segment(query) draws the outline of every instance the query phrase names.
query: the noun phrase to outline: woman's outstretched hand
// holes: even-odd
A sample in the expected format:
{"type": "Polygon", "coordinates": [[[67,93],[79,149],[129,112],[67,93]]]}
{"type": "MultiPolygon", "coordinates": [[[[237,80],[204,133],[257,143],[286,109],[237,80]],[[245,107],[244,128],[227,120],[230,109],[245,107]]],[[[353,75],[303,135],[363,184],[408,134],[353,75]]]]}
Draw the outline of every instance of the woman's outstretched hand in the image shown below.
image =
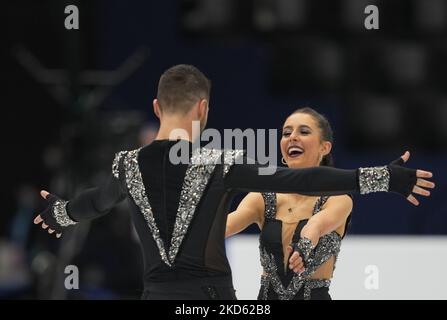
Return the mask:
{"type": "MultiPolygon", "coordinates": [[[[416,183],[411,191],[411,194],[407,195],[407,200],[414,205],[417,206],[420,204],[417,198],[412,194],[416,194],[427,197],[431,194],[428,189],[432,189],[435,187],[435,183],[425,180],[433,177],[432,172],[427,171],[418,169],[416,172],[416,179],[417,177],[416,183]]],[[[410,152],[406,151],[400,158],[392,162],[390,165],[402,166],[404,164],[409,160],[410,156],[410,152]]]]}

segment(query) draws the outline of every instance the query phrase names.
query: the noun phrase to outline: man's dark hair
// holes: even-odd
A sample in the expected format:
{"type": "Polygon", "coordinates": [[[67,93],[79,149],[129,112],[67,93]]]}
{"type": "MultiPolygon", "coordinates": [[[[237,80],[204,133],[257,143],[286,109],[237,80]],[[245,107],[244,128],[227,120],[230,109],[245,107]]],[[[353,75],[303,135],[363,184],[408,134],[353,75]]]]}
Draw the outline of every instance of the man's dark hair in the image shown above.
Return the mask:
{"type": "Polygon", "coordinates": [[[181,113],[185,114],[189,112],[194,104],[203,99],[209,100],[211,84],[210,80],[199,70],[195,67],[191,65],[180,64],[172,67],[167,70],[161,75],[158,86],[157,98],[160,106],[163,112],[172,113],[181,113]]]}

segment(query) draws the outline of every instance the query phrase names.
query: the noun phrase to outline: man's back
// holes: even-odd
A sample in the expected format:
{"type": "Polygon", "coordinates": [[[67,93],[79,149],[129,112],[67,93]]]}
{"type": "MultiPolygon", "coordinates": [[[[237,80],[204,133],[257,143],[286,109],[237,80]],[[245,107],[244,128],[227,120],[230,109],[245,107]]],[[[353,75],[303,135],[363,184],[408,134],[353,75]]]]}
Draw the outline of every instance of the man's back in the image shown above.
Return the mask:
{"type": "MultiPolygon", "coordinates": [[[[208,170],[203,170],[202,166],[183,164],[173,164],[169,159],[169,152],[171,148],[178,141],[157,140],[132,155],[124,156],[122,167],[125,171],[125,180],[133,208],[132,214],[140,239],[145,258],[145,282],[158,282],[214,276],[231,276],[231,271],[226,258],[224,244],[225,223],[231,198],[223,183],[223,166],[219,164],[206,166],[208,170]],[[137,157],[138,166],[125,163],[132,162],[131,157],[137,157]],[[141,174],[141,181],[137,172],[129,173],[134,170],[139,170],[141,174]],[[140,199],[143,192],[147,199],[140,199]]],[[[179,142],[189,144],[188,149],[192,150],[192,144],[186,141],[179,142]]]]}

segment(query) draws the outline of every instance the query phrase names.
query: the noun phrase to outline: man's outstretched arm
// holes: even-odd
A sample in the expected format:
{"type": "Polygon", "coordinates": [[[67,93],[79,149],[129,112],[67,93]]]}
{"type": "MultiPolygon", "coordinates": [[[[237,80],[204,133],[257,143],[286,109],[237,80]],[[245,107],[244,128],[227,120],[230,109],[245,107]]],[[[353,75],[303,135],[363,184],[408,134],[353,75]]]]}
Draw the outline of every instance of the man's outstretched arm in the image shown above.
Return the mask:
{"type": "Polygon", "coordinates": [[[38,224],[42,223],[42,228],[47,229],[50,234],[56,233],[56,237],[60,237],[61,233],[64,228],[82,221],[91,220],[106,214],[127,196],[120,172],[124,171],[117,168],[122,167],[121,159],[121,155],[116,155],[114,162],[112,172],[109,176],[100,186],[85,190],[71,200],[66,201],[44,190],[41,191],[41,196],[48,201],[48,207],[34,219],[34,223],[38,224]]]}

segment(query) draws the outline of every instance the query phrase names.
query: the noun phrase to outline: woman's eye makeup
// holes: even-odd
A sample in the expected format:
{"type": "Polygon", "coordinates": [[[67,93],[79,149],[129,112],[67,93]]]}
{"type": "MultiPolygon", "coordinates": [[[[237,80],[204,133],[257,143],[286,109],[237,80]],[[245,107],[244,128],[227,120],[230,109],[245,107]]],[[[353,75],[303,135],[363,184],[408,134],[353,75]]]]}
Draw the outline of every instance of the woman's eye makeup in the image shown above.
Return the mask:
{"type": "MultiPolygon", "coordinates": [[[[301,128],[303,129],[299,129],[299,134],[306,135],[311,134],[311,130],[307,128],[301,128]]],[[[282,133],[282,135],[283,137],[287,137],[291,135],[292,134],[292,130],[285,130],[282,133]]]]}

